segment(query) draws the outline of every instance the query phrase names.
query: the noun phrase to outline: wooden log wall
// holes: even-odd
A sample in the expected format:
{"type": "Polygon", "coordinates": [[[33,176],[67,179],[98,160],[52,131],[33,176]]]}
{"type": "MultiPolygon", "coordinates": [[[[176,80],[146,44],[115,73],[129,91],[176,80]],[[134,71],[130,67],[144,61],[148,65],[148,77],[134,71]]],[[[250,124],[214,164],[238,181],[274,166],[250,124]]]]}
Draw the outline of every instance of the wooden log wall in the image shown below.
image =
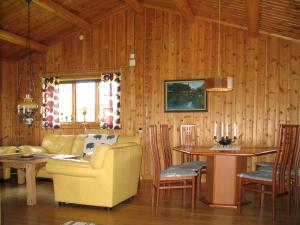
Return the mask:
{"type": "MultiPolygon", "coordinates": [[[[170,132],[172,145],[179,145],[179,124],[193,123],[198,125],[199,137],[199,143],[213,143],[213,122],[238,123],[238,143],[248,145],[264,145],[271,146],[276,144],[279,124],[284,123],[300,124],[300,43],[260,34],[256,39],[248,38],[246,30],[221,25],[221,70],[223,76],[232,75],[234,79],[234,90],[227,93],[208,93],[208,112],[193,113],[164,113],[164,80],[205,78],[217,75],[217,33],[217,24],[197,18],[195,23],[189,24],[177,13],[155,9],[147,9],[144,16],[135,16],[131,10],[125,10],[109,17],[100,22],[91,32],[84,33],[85,39],[81,42],[78,37],[80,32],[65,38],[51,48],[47,55],[35,55],[35,69],[36,97],[40,95],[40,77],[45,74],[53,73],[63,77],[71,76],[76,77],[86,76],[90,73],[117,70],[122,70],[122,130],[115,133],[131,135],[138,134],[138,127],[144,128],[143,139],[144,150],[143,157],[142,174],[146,177],[151,174],[151,160],[147,142],[147,126],[151,124],[158,124],[166,123],[171,126],[170,132]],[[128,67],[128,57],[131,52],[135,52],[137,57],[137,67],[128,67]]],[[[40,129],[40,121],[36,121],[31,129],[21,124],[14,127],[3,128],[3,133],[10,133],[6,129],[19,129],[24,136],[23,144],[39,144],[46,133],[70,134],[87,133],[98,133],[104,131],[97,129],[69,128],[54,130],[40,129]]],[[[19,61],[19,69],[25,68],[26,61],[19,61]]],[[[174,152],[174,160],[179,162],[179,156],[174,152]]],[[[249,166],[253,166],[255,159],[249,162],[249,166]]]]}

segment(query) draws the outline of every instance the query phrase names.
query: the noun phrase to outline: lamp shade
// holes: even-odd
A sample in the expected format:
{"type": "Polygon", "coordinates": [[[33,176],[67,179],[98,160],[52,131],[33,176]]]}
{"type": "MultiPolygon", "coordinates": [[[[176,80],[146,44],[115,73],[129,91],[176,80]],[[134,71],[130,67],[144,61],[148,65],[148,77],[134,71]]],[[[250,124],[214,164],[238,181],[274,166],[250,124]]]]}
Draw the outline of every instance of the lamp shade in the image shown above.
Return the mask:
{"type": "Polygon", "coordinates": [[[205,87],[206,91],[229,91],[233,90],[233,77],[210,77],[205,80],[205,87]]]}
{"type": "Polygon", "coordinates": [[[38,106],[33,100],[33,99],[30,94],[27,94],[22,103],[18,104],[17,109],[19,117],[23,120],[25,124],[30,125],[32,124],[34,115],[38,107],[38,106]]]}

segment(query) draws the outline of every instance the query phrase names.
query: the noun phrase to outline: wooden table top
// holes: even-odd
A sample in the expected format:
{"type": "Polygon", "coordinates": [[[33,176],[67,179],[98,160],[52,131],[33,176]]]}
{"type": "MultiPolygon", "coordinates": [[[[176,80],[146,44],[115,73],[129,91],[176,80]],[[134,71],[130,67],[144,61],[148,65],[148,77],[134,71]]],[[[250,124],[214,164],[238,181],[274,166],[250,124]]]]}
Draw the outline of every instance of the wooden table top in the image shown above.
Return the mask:
{"type": "Polygon", "coordinates": [[[231,150],[224,148],[224,150],[209,150],[214,146],[177,146],[173,148],[173,150],[188,154],[194,155],[198,155],[211,156],[218,155],[239,156],[246,156],[244,157],[253,156],[258,156],[268,154],[276,153],[277,151],[278,150],[274,147],[269,147],[249,146],[242,146],[241,145],[240,150],[231,150]]]}
{"type": "Polygon", "coordinates": [[[49,158],[70,159],[73,158],[78,158],[78,156],[70,155],[49,154],[41,155],[43,154],[34,154],[30,157],[25,157],[20,153],[16,153],[18,154],[5,155],[1,156],[0,154],[0,162],[3,163],[15,162],[22,163],[33,163],[47,162],[49,158]]]}

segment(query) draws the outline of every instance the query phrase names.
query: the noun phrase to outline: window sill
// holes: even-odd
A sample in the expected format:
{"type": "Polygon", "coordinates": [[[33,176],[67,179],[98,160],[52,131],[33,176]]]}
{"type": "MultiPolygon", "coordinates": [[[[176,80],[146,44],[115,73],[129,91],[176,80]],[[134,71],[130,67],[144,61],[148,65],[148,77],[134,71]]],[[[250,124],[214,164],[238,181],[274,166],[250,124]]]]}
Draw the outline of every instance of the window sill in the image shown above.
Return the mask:
{"type": "Polygon", "coordinates": [[[99,123],[91,122],[92,123],[87,123],[86,122],[85,127],[83,123],[62,123],[60,124],[60,128],[65,129],[85,129],[83,128],[90,129],[100,129],[100,125],[99,123]]]}

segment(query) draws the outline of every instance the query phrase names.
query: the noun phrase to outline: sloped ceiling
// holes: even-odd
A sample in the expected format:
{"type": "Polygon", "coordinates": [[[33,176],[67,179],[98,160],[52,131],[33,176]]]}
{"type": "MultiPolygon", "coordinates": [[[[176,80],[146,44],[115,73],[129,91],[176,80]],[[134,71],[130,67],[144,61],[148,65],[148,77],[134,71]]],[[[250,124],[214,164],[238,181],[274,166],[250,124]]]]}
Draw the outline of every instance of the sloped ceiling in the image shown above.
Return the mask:
{"type": "MultiPolygon", "coordinates": [[[[259,0],[258,6],[259,8],[258,27],[259,31],[273,34],[297,40],[300,40],[300,0],[259,0]]],[[[126,7],[133,2],[141,3],[145,7],[157,7],[170,10],[179,11],[178,5],[175,0],[100,0],[46,0],[53,2],[79,17],[89,24],[93,24],[110,12],[126,7]]],[[[34,1],[31,6],[31,21],[32,39],[42,44],[50,45],[56,41],[62,36],[75,30],[84,29],[67,21],[50,10],[47,10],[39,5],[34,1]]],[[[25,37],[27,36],[27,4],[25,0],[6,0],[0,2],[0,29],[25,37]]],[[[244,27],[247,27],[247,0],[221,0],[221,21],[227,23],[244,27]]],[[[185,0],[194,15],[203,18],[214,20],[218,20],[218,0],[185,0]]],[[[0,39],[1,58],[16,60],[26,55],[26,48],[0,39]]]]}

